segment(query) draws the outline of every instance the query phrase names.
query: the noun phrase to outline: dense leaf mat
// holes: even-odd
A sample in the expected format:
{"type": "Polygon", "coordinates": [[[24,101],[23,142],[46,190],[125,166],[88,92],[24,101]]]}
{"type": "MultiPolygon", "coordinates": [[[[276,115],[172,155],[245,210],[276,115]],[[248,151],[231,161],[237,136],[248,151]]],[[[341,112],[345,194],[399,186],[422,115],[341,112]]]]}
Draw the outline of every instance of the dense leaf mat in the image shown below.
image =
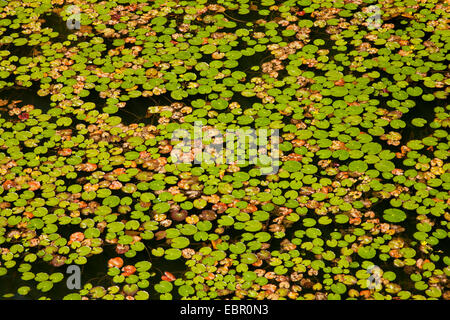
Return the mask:
{"type": "Polygon", "coordinates": [[[449,174],[448,91],[449,6],[443,1],[303,0],[223,1],[63,0],[0,1],[0,290],[2,298],[47,299],[449,299],[449,174]],[[180,127],[192,131],[194,122],[200,120],[207,129],[261,128],[280,129],[280,168],[276,174],[264,175],[256,164],[174,164],[170,155],[173,147],[172,132],[180,127]],[[81,267],[80,289],[67,271],[69,265],[81,267]]]}

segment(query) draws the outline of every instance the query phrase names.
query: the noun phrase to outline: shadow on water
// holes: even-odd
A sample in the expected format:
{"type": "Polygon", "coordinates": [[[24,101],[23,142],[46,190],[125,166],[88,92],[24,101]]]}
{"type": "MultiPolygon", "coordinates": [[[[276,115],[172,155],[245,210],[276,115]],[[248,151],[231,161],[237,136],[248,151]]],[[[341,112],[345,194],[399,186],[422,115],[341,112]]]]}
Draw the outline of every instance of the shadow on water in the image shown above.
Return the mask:
{"type": "MultiPolygon", "coordinates": [[[[401,119],[406,122],[406,127],[400,131],[402,137],[401,144],[406,144],[409,140],[414,139],[422,139],[430,135],[434,130],[433,128],[427,125],[421,128],[416,127],[412,125],[411,121],[416,118],[422,118],[426,120],[428,125],[434,121],[435,117],[435,108],[439,106],[445,107],[446,101],[440,99],[436,99],[430,102],[425,101],[419,97],[420,98],[414,99],[415,105],[412,110],[407,113],[403,115],[401,119]]],[[[423,95],[433,93],[433,90],[422,85],[419,86],[423,89],[423,95]]]]}
{"type": "MultiPolygon", "coordinates": [[[[13,101],[21,101],[15,105],[18,107],[21,107],[27,105],[32,105],[36,108],[42,110],[42,112],[47,112],[51,107],[51,103],[50,96],[39,96],[37,93],[39,85],[35,83],[29,88],[24,87],[20,87],[16,86],[7,88],[0,90],[0,99],[7,100],[11,103],[13,101]]],[[[8,117],[7,113],[1,115],[8,117]]]]}
{"type": "Polygon", "coordinates": [[[42,28],[50,28],[54,31],[58,32],[58,36],[53,40],[61,42],[66,40],[67,36],[72,33],[72,30],[68,28],[67,23],[67,22],[62,19],[60,15],[59,15],[54,12],[51,12],[41,17],[45,19],[45,21],[42,25],[42,28]]]}

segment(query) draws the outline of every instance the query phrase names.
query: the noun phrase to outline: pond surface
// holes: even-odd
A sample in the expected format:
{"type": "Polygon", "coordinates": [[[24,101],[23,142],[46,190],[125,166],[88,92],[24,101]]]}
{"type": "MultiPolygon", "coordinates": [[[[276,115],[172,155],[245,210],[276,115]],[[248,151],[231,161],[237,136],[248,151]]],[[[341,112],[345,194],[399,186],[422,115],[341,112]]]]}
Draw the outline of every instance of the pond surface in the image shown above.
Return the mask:
{"type": "MultiPolygon", "coordinates": [[[[0,2],[0,295],[5,299],[289,299],[311,300],[370,299],[449,299],[448,212],[450,177],[448,161],[448,39],[443,21],[449,18],[449,7],[436,1],[386,3],[351,1],[146,1],[121,0],[113,1],[89,1],[71,8],[63,1],[0,2]],[[239,128],[280,130],[279,171],[267,176],[258,164],[174,164],[172,132],[181,128],[193,132],[194,121],[202,121],[206,132],[239,128]],[[79,265],[82,288],[68,289],[68,265],[79,265]],[[80,21],[81,29],[68,29],[66,20],[80,21]]],[[[278,151],[266,145],[272,155],[278,151]]]]}

